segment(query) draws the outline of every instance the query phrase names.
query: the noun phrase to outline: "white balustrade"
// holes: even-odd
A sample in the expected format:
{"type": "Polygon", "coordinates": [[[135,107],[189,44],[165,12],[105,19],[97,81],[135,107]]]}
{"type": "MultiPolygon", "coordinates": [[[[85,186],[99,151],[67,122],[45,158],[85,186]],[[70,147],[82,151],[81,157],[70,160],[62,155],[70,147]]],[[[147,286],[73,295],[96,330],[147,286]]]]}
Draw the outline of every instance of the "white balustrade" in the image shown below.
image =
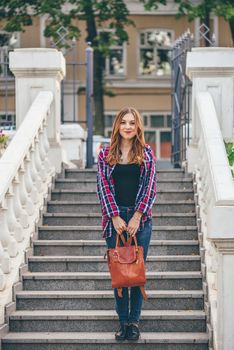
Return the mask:
{"type": "Polygon", "coordinates": [[[35,228],[35,224],[39,217],[40,210],[48,193],[48,189],[51,185],[53,176],[55,175],[55,168],[49,160],[48,155],[50,147],[47,135],[47,119],[50,118],[50,106],[53,100],[53,94],[49,91],[43,91],[38,94],[25,117],[11,142],[0,159],[0,172],[1,176],[0,187],[0,297],[6,287],[8,279],[15,283],[19,267],[24,260],[24,254],[25,250],[30,244],[30,237],[35,228]]]}
{"type": "MultiPolygon", "coordinates": [[[[231,343],[225,340],[224,335],[225,319],[233,320],[233,311],[234,303],[228,305],[225,301],[225,293],[234,293],[233,285],[231,281],[233,266],[228,266],[224,261],[223,255],[233,257],[234,253],[233,242],[234,244],[234,181],[233,181],[219,124],[213,100],[209,92],[198,92],[195,99],[196,107],[197,147],[198,156],[194,169],[199,201],[201,208],[200,214],[202,222],[203,241],[205,248],[205,261],[207,268],[207,280],[209,288],[209,298],[211,309],[211,320],[214,330],[215,344],[214,349],[231,350],[231,343]],[[223,280],[224,269],[226,277],[226,285],[224,286],[223,280]],[[230,283],[228,287],[228,278],[230,278],[230,283]],[[229,288],[228,292],[225,288],[229,288]]],[[[229,329],[232,329],[231,323],[229,329]]]]}
{"type": "Polygon", "coordinates": [[[62,164],[68,158],[61,146],[60,133],[60,122],[61,118],[60,107],[61,96],[60,83],[65,75],[65,60],[61,52],[55,49],[39,48],[28,48],[26,49],[16,49],[9,54],[9,66],[15,77],[16,95],[16,132],[8,147],[0,159],[0,300],[0,324],[5,323],[5,307],[8,303],[12,303],[12,287],[14,283],[19,281],[19,268],[21,264],[25,264],[25,252],[29,247],[42,208],[51,189],[54,175],[61,172],[62,164]]]}

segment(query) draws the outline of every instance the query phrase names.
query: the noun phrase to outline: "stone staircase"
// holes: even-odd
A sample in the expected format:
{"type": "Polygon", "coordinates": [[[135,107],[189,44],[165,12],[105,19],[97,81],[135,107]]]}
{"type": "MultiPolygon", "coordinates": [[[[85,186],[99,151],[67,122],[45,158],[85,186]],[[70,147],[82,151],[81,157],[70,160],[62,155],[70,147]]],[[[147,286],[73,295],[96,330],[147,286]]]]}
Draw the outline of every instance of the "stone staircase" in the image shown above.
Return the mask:
{"type": "Polygon", "coordinates": [[[100,205],[96,193],[96,170],[66,170],[57,178],[38,230],[38,237],[33,241],[32,254],[28,253],[28,265],[23,266],[20,272],[22,282],[17,283],[14,288],[15,303],[6,308],[9,321],[9,332],[2,337],[2,350],[42,350],[117,349],[130,350],[134,349],[181,350],[209,350],[209,335],[207,331],[207,305],[201,266],[201,257],[204,252],[199,246],[192,177],[181,170],[173,169],[158,171],[158,197],[153,210],[153,232],[147,266],[147,291],[150,298],[143,305],[141,324],[141,338],[137,343],[126,341],[120,344],[114,340],[114,333],[118,326],[117,316],[114,309],[114,299],[106,262],[103,257],[106,250],[105,242],[102,238],[100,205]]]}

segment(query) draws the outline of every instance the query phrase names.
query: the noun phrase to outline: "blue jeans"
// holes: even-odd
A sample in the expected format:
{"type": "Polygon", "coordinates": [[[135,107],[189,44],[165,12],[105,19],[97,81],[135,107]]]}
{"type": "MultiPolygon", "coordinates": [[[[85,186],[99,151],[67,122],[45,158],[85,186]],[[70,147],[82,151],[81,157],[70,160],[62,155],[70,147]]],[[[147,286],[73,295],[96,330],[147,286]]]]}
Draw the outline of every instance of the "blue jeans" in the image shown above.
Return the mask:
{"type": "MultiPolygon", "coordinates": [[[[115,300],[116,304],[116,311],[119,317],[120,324],[127,323],[138,323],[140,318],[141,311],[143,299],[141,292],[139,287],[130,287],[130,309],[129,306],[129,288],[123,287],[123,295],[121,299],[118,295],[117,290],[118,289],[114,289],[115,300]]],[[[152,219],[148,218],[144,224],[144,228],[137,231],[136,236],[138,244],[142,246],[144,251],[144,260],[146,260],[152,231],[152,219]]],[[[129,207],[119,206],[120,213],[120,217],[128,223],[134,213],[134,207],[129,207]]],[[[106,238],[106,243],[108,248],[114,248],[116,244],[116,232],[112,222],[113,232],[111,237],[106,238]]],[[[127,238],[127,234],[125,231],[124,234],[125,238],[127,238]]]]}

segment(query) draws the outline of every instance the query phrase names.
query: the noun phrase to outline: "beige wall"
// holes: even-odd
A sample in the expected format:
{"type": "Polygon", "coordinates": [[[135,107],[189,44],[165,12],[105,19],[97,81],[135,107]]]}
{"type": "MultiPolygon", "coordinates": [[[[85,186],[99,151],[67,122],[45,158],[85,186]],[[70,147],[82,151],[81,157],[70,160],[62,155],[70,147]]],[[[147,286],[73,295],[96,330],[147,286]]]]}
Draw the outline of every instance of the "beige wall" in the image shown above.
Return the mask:
{"type": "Polygon", "coordinates": [[[222,18],[219,18],[219,29],[220,27],[219,34],[219,46],[224,47],[232,47],[234,44],[232,41],[231,32],[230,28],[229,23],[222,18]]]}
{"type": "Polygon", "coordinates": [[[33,26],[27,27],[25,28],[25,32],[21,33],[20,40],[20,44],[22,48],[32,48],[40,47],[40,19],[38,18],[34,18],[33,21],[33,26]]]}
{"type": "Polygon", "coordinates": [[[142,111],[153,111],[151,112],[160,111],[170,111],[171,102],[170,101],[170,91],[167,89],[163,90],[163,89],[151,89],[144,88],[146,89],[111,89],[117,96],[111,98],[109,97],[105,97],[105,106],[107,110],[112,110],[116,111],[120,109],[125,106],[132,106],[142,111]]]}
{"type": "MultiPolygon", "coordinates": [[[[15,96],[13,92],[9,95],[8,94],[7,103],[7,108],[8,112],[14,112],[15,110],[15,96]]],[[[4,113],[6,108],[5,101],[5,96],[4,92],[1,91],[0,96],[0,112],[3,113],[4,113]]]]}

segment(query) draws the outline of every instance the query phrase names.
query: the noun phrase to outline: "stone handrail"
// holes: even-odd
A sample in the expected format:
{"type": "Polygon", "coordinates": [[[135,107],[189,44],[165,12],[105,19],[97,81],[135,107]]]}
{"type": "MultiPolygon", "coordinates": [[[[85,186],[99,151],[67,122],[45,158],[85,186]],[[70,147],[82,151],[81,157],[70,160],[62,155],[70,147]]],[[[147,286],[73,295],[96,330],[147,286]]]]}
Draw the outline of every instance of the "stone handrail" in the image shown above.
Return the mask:
{"type": "Polygon", "coordinates": [[[214,349],[231,349],[228,332],[232,337],[231,327],[232,324],[231,319],[233,311],[228,309],[231,301],[226,299],[228,294],[233,295],[233,284],[228,276],[231,266],[225,265],[222,254],[234,256],[233,241],[234,243],[234,184],[227,157],[223,137],[212,96],[209,92],[197,92],[195,99],[195,115],[196,141],[198,153],[196,164],[194,168],[196,177],[197,190],[198,196],[198,203],[200,208],[201,228],[203,236],[203,243],[205,250],[205,259],[206,273],[210,306],[211,323],[213,327],[214,339],[214,349]]]}
{"type": "Polygon", "coordinates": [[[198,111],[197,128],[199,128],[198,137],[198,147],[199,153],[198,162],[203,181],[204,188],[204,192],[206,195],[206,209],[212,217],[213,222],[210,222],[208,234],[210,238],[218,238],[220,234],[224,238],[225,233],[232,236],[234,231],[222,226],[228,226],[223,222],[219,221],[217,217],[214,217],[214,207],[218,207],[227,206],[234,207],[234,184],[227,157],[222,135],[213,100],[211,96],[208,92],[201,92],[196,95],[196,106],[198,111]]]}
{"type": "Polygon", "coordinates": [[[51,186],[53,177],[55,173],[55,168],[51,164],[48,157],[48,152],[50,147],[47,135],[47,129],[48,117],[50,117],[50,107],[53,100],[53,94],[49,91],[41,91],[36,97],[18,130],[0,160],[0,269],[0,300],[1,298],[0,311],[1,323],[4,323],[4,306],[8,303],[12,301],[12,284],[18,280],[19,267],[24,261],[25,257],[24,255],[26,248],[30,246],[30,237],[35,230],[35,223],[37,222],[46,197],[51,186]]]}

